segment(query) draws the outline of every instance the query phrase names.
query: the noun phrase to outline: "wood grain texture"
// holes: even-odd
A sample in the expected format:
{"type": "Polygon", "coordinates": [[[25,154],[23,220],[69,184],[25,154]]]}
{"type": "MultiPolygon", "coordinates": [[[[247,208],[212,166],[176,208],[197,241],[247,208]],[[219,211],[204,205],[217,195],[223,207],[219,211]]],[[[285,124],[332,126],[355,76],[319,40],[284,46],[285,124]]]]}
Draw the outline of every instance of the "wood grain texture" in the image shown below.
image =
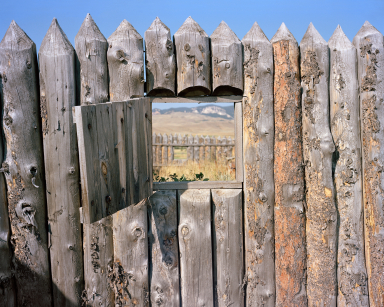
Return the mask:
{"type": "Polygon", "coordinates": [[[243,39],[244,51],[244,79],[243,122],[244,192],[244,215],[245,257],[246,279],[247,284],[246,293],[246,306],[266,306],[273,307],[275,303],[275,275],[274,252],[274,223],[273,219],[274,195],[273,164],[273,148],[274,130],[273,107],[273,58],[272,45],[256,22],[243,39]]]}
{"type": "Polygon", "coordinates": [[[210,37],[211,41],[212,65],[213,83],[212,87],[213,95],[242,95],[243,91],[243,60],[242,43],[235,34],[223,20],[212,34],[210,37]]]}
{"type": "Polygon", "coordinates": [[[205,96],[183,97],[154,97],[150,96],[148,97],[151,101],[153,103],[195,103],[193,102],[202,103],[228,103],[241,102],[243,97],[239,95],[235,95],[233,96],[205,96]]]}
{"type": "Polygon", "coordinates": [[[357,57],[356,48],[351,44],[339,25],[334,32],[328,43],[330,50],[330,111],[331,129],[336,148],[336,164],[334,174],[336,197],[339,216],[338,261],[338,297],[337,306],[369,306],[367,276],[365,265],[364,244],[364,229],[361,156],[360,123],[358,82],[357,75],[357,57]]]}
{"type": "Polygon", "coordinates": [[[196,96],[209,95],[211,92],[211,64],[210,39],[203,29],[189,16],[183,24],[174,35],[174,41],[176,49],[177,75],[177,94],[180,96],[196,96]]]}
{"type": "Polygon", "coordinates": [[[75,58],[75,52],[67,37],[60,27],[56,19],[53,19],[50,27],[42,42],[39,53],[41,112],[42,117],[45,170],[46,177],[48,222],[50,237],[50,252],[51,266],[53,285],[53,305],[58,306],[77,306],[81,304],[81,296],[83,288],[83,276],[82,243],[79,212],[80,204],[79,166],[77,146],[76,131],[72,117],[72,107],[76,105],[75,58]]]}
{"type": "Polygon", "coordinates": [[[113,214],[113,237],[114,259],[113,268],[108,277],[109,287],[113,289],[115,293],[115,304],[121,306],[149,306],[148,262],[148,238],[147,211],[148,199],[144,199],[138,203],[113,214]]]}
{"type": "Polygon", "coordinates": [[[180,306],[180,289],[178,248],[177,225],[177,215],[176,190],[156,191],[150,198],[150,204],[148,213],[150,222],[149,227],[149,233],[150,269],[149,273],[150,283],[151,302],[152,306],[180,306]]]}
{"type": "Polygon", "coordinates": [[[5,149],[6,155],[3,167],[7,183],[8,207],[12,235],[13,261],[17,286],[17,304],[21,306],[51,306],[52,301],[48,246],[45,185],[43,149],[39,113],[39,97],[38,70],[35,44],[13,20],[0,44],[0,69],[2,76],[3,108],[3,116],[2,120],[5,137],[5,149]]]}
{"type": "Polygon", "coordinates": [[[157,16],[151,25],[145,32],[145,49],[146,71],[146,92],[148,96],[175,96],[176,90],[176,62],[174,44],[173,44],[170,30],[157,16]]]}
{"type": "Polygon", "coordinates": [[[83,224],[84,270],[85,290],[83,294],[83,301],[86,306],[115,306],[114,290],[110,285],[108,277],[113,270],[114,257],[113,234],[112,224],[113,226],[113,220],[112,216],[108,216],[92,224],[83,224]]]}
{"type": "Polygon", "coordinates": [[[364,208],[365,245],[366,265],[368,276],[369,302],[371,307],[384,306],[384,214],[383,205],[384,201],[383,180],[384,150],[383,152],[384,140],[382,129],[384,121],[384,58],[383,35],[367,21],[352,40],[357,50],[358,66],[358,75],[360,94],[360,105],[362,140],[364,208]]]}
{"type": "Polygon", "coordinates": [[[108,62],[110,101],[121,101],[144,96],[144,64],[143,39],[133,26],[128,21],[124,19],[116,30],[108,39],[108,45],[107,58],[108,62]]]}
{"type": "Polygon", "coordinates": [[[244,269],[243,244],[243,221],[242,198],[242,190],[238,189],[222,189],[216,190],[212,190],[213,218],[213,238],[214,279],[215,299],[215,306],[237,306],[241,307],[244,306],[244,291],[243,287],[244,269]]]}
{"type": "Polygon", "coordinates": [[[307,242],[307,277],[308,306],[336,306],[337,298],[337,275],[336,268],[337,246],[337,212],[335,204],[335,194],[332,173],[332,156],[335,149],[330,129],[329,116],[329,94],[328,90],[329,76],[329,49],[327,44],[311,23],[300,44],[301,60],[301,83],[303,90],[302,100],[304,157],[305,165],[307,216],[306,226],[307,242]]]}
{"type": "Polygon", "coordinates": [[[274,160],[275,202],[274,210],[275,232],[275,259],[276,281],[276,306],[307,306],[306,279],[306,251],[305,228],[305,196],[302,139],[302,122],[299,59],[300,55],[297,42],[283,22],[271,41],[274,55],[274,109],[275,127],[274,160]]]}
{"type": "Polygon", "coordinates": [[[186,307],[193,306],[206,306],[204,307],[214,306],[213,275],[212,259],[211,228],[211,198],[209,189],[202,189],[198,190],[178,190],[179,212],[179,223],[178,232],[180,252],[180,270],[182,305],[186,307]]]}
{"type": "Polygon", "coordinates": [[[81,105],[85,105],[102,103],[108,101],[108,75],[107,54],[108,42],[100,31],[90,14],[87,14],[75,38],[75,47],[78,59],[77,64],[78,99],[81,105]]]}

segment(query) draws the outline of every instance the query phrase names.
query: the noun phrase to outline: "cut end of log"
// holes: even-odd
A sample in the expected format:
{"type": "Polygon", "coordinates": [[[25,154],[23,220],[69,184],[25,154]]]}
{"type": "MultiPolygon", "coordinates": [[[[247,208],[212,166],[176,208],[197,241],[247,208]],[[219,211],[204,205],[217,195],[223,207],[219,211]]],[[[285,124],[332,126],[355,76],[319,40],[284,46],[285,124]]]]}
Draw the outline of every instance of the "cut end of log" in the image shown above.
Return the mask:
{"type": "Polygon", "coordinates": [[[219,25],[214,31],[211,36],[211,39],[213,43],[218,43],[222,44],[224,43],[228,45],[232,44],[233,43],[240,43],[239,39],[229,26],[223,21],[219,24],[219,25]]]}
{"type": "Polygon", "coordinates": [[[267,37],[260,27],[256,21],[251,28],[243,38],[242,41],[244,43],[248,41],[262,41],[270,43],[267,37]]]}
{"type": "Polygon", "coordinates": [[[345,34],[339,24],[333,34],[329,40],[328,44],[330,48],[338,50],[344,50],[354,48],[353,44],[351,42],[345,34]]]}
{"type": "Polygon", "coordinates": [[[175,34],[175,36],[184,34],[185,33],[192,33],[194,32],[200,34],[201,36],[208,37],[208,36],[204,30],[200,27],[200,25],[189,16],[175,34]]]}
{"type": "Polygon", "coordinates": [[[271,40],[271,43],[274,43],[279,41],[284,40],[290,41],[294,43],[297,43],[296,39],[294,37],[287,27],[286,26],[284,22],[283,22],[271,40]]]}
{"type": "Polygon", "coordinates": [[[327,45],[327,43],[324,39],[316,29],[312,23],[312,21],[309,26],[300,43],[300,44],[307,43],[314,43],[318,44],[327,45]]]}
{"type": "Polygon", "coordinates": [[[111,35],[108,39],[108,41],[113,40],[118,40],[127,38],[130,39],[137,39],[139,40],[143,38],[141,36],[134,27],[125,19],[120,23],[118,27],[111,35]]]}
{"type": "Polygon", "coordinates": [[[61,54],[70,54],[75,50],[71,44],[66,35],[60,26],[56,18],[53,18],[50,26],[44,38],[40,47],[39,53],[43,53],[48,55],[57,53],[59,50],[61,54]]]}
{"type": "Polygon", "coordinates": [[[3,38],[1,42],[0,43],[0,47],[9,47],[5,45],[7,45],[11,42],[16,44],[17,45],[19,50],[25,49],[29,49],[34,43],[29,37],[19,26],[13,19],[3,38]]]}
{"type": "Polygon", "coordinates": [[[355,41],[355,38],[365,37],[365,36],[377,34],[381,34],[378,30],[367,21],[365,21],[365,22],[358,32],[357,33],[353,41],[355,41]]]}
{"type": "Polygon", "coordinates": [[[157,18],[155,19],[147,30],[148,31],[155,31],[159,29],[163,28],[167,31],[170,32],[170,29],[161,21],[159,17],[155,17],[157,18]]]}
{"type": "Polygon", "coordinates": [[[75,42],[80,38],[82,38],[88,40],[99,40],[106,43],[106,39],[99,29],[95,22],[89,13],[88,13],[81,26],[75,38],[75,42]]]}

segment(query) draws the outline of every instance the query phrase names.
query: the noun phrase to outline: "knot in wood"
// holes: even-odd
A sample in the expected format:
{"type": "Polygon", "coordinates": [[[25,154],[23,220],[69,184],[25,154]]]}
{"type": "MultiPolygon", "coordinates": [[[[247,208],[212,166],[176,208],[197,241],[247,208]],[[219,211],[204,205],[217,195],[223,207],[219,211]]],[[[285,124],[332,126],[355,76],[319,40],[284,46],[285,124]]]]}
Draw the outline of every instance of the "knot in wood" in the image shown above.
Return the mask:
{"type": "Polygon", "coordinates": [[[106,198],[105,198],[107,203],[109,204],[110,203],[112,199],[110,195],[107,195],[106,198]]]}
{"type": "Polygon", "coordinates": [[[74,174],[75,172],[75,168],[74,167],[70,167],[69,170],[69,174],[74,174]]]}
{"type": "Polygon", "coordinates": [[[184,237],[188,235],[189,233],[189,228],[187,226],[183,226],[181,230],[181,232],[184,237]]]}
{"type": "Polygon", "coordinates": [[[138,238],[139,237],[142,235],[142,229],[140,227],[136,227],[133,232],[134,236],[138,238]]]}
{"type": "Polygon", "coordinates": [[[27,59],[26,64],[26,65],[29,70],[32,66],[30,61],[28,60],[27,59]]]}
{"type": "Polygon", "coordinates": [[[226,63],[225,66],[226,69],[229,69],[230,67],[230,63],[226,63]]]}
{"type": "Polygon", "coordinates": [[[184,49],[185,51],[189,51],[190,50],[190,46],[187,42],[187,44],[185,44],[184,49]]]}
{"type": "Polygon", "coordinates": [[[264,203],[265,203],[268,199],[265,193],[263,192],[262,191],[259,195],[259,200],[264,203]]]}
{"type": "Polygon", "coordinates": [[[162,209],[161,207],[159,211],[161,215],[163,215],[167,214],[167,208],[166,207],[162,207],[162,209]]]}

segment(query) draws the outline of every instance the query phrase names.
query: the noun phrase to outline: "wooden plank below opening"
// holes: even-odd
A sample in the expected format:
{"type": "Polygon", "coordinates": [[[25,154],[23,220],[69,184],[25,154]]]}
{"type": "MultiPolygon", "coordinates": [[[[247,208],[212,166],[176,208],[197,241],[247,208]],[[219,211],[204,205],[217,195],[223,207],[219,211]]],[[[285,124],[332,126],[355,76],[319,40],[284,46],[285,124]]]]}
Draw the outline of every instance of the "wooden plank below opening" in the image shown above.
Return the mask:
{"type": "Polygon", "coordinates": [[[170,190],[175,189],[179,190],[194,189],[242,189],[242,182],[236,181],[211,181],[213,182],[205,181],[194,181],[192,182],[187,181],[183,182],[153,182],[153,191],[160,190],[170,190]]]}
{"type": "Polygon", "coordinates": [[[243,97],[240,95],[237,95],[233,96],[206,96],[184,97],[157,97],[147,96],[147,98],[149,98],[152,103],[228,103],[241,102],[243,97]]]}

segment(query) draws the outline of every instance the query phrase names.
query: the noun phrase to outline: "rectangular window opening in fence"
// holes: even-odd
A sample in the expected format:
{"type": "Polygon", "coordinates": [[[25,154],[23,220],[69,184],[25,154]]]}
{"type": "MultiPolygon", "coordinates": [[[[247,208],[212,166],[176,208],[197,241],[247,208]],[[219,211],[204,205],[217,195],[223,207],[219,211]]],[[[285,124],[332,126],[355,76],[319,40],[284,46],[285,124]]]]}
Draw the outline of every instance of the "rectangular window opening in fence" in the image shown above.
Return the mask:
{"type": "Polygon", "coordinates": [[[242,155],[237,153],[241,146],[241,125],[242,121],[241,102],[204,103],[188,102],[183,101],[183,103],[174,102],[170,103],[152,102],[152,130],[153,162],[153,182],[176,182],[199,181],[207,182],[228,181],[242,181],[238,173],[237,166],[242,155]],[[239,128],[235,129],[238,124],[239,128]]]}

